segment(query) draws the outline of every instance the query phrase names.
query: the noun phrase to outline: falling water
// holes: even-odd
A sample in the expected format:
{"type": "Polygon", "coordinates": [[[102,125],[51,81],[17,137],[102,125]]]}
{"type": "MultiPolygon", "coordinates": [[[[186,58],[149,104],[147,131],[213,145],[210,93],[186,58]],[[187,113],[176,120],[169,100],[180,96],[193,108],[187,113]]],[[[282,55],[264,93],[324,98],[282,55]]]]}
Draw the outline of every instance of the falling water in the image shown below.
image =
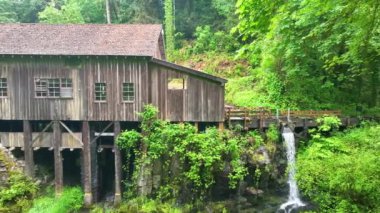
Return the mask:
{"type": "Polygon", "coordinates": [[[290,128],[285,127],[283,132],[282,135],[283,136],[286,147],[288,166],[288,174],[289,194],[288,201],[284,203],[280,206],[280,209],[285,211],[286,213],[290,213],[291,211],[300,207],[305,206],[305,204],[301,201],[299,197],[299,193],[297,183],[295,177],[296,172],[295,165],[295,156],[296,152],[295,147],[295,138],[293,133],[290,128]]]}

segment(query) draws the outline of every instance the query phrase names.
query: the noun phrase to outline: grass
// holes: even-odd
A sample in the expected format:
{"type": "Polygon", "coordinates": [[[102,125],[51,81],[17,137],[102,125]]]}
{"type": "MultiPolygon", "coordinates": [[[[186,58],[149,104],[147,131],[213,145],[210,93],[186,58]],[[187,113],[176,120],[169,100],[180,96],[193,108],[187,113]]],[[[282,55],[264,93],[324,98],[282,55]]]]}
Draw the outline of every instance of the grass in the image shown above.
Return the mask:
{"type": "Polygon", "coordinates": [[[83,193],[80,187],[72,187],[68,188],[64,188],[62,195],[56,198],[52,189],[48,190],[48,194],[37,199],[33,203],[33,207],[29,211],[29,213],[57,213],[72,212],[76,212],[82,207],[83,203],[83,193]]]}

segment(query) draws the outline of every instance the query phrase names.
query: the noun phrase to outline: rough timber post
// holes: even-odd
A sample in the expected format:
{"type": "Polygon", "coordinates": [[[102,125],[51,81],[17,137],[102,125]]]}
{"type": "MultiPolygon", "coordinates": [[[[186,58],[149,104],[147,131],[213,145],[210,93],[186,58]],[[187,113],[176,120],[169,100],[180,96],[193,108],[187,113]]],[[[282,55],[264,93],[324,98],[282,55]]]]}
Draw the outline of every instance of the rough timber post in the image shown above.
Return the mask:
{"type": "Polygon", "coordinates": [[[120,149],[117,147],[116,142],[117,138],[120,133],[120,122],[116,121],[114,123],[114,144],[115,162],[115,189],[114,204],[116,205],[120,204],[121,200],[121,185],[120,187],[121,179],[121,156],[120,149]]]}
{"type": "Polygon", "coordinates": [[[30,122],[26,120],[24,120],[23,123],[23,131],[24,143],[25,163],[25,173],[30,177],[34,177],[34,161],[33,156],[32,137],[32,132],[30,122]]]}
{"type": "Polygon", "coordinates": [[[197,133],[199,130],[199,122],[195,122],[194,125],[194,126],[196,130],[197,133]]]}
{"type": "Polygon", "coordinates": [[[62,140],[61,133],[61,129],[59,121],[53,121],[53,134],[54,150],[54,154],[55,182],[55,189],[56,195],[60,195],[62,191],[63,185],[63,173],[62,154],[60,149],[61,145],[61,138],[62,140]]]}
{"type": "Polygon", "coordinates": [[[87,121],[83,121],[82,126],[82,135],[83,147],[82,151],[83,161],[83,172],[82,172],[84,184],[84,203],[86,206],[90,206],[93,202],[92,192],[91,181],[91,159],[90,138],[90,133],[89,122],[87,121]]]}
{"type": "Polygon", "coordinates": [[[91,124],[90,126],[90,147],[91,155],[90,153],[91,159],[90,157],[91,162],[90,166],[91,170],[91,183],[93,203],[98,201],[98,173],[97,156],[98,152],[97,151],[97,143],[96,139],[94,142],[95,131],[91,129],[91,124]]]}
{"type": "Polygon", "coordinates": [[[218,124],[218,128],[220,131],[224,131],[224,122],[219,122],[218,124]]]}

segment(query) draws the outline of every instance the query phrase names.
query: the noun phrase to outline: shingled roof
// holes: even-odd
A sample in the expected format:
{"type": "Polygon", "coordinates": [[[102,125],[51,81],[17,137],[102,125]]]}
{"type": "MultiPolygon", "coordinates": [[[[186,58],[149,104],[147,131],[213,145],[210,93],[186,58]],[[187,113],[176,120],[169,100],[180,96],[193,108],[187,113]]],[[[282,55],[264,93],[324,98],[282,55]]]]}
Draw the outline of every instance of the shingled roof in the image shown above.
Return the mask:
{"type": "Polygon", "coordinates": [[[155,56],[159,47],[159,41],[162,30],[162,25],[132,25],[120,24],[116,25],[96,24],[78,24],[57,25],[43,24],[0,24],[0,54],[7,55],[88,55],[111,56],[155,56]]]}

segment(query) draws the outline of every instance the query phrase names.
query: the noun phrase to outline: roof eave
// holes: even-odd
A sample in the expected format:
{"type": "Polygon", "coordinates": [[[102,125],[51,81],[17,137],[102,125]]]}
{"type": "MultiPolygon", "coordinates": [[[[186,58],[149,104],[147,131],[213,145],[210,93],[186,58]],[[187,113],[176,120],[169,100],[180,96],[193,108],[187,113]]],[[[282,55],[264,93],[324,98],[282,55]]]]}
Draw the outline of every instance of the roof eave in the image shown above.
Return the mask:
{"type": "Polygon", "coordinates": [[[152,57],[150,61],[153,63],[157,64],[183,72],[191,75],[203,78],[216,82],[220,83],[222,86],[229,81],[226,80],[226,79],[214,76],[197,70],[186,67],[172,63],[162,60],[152,57]]]}

